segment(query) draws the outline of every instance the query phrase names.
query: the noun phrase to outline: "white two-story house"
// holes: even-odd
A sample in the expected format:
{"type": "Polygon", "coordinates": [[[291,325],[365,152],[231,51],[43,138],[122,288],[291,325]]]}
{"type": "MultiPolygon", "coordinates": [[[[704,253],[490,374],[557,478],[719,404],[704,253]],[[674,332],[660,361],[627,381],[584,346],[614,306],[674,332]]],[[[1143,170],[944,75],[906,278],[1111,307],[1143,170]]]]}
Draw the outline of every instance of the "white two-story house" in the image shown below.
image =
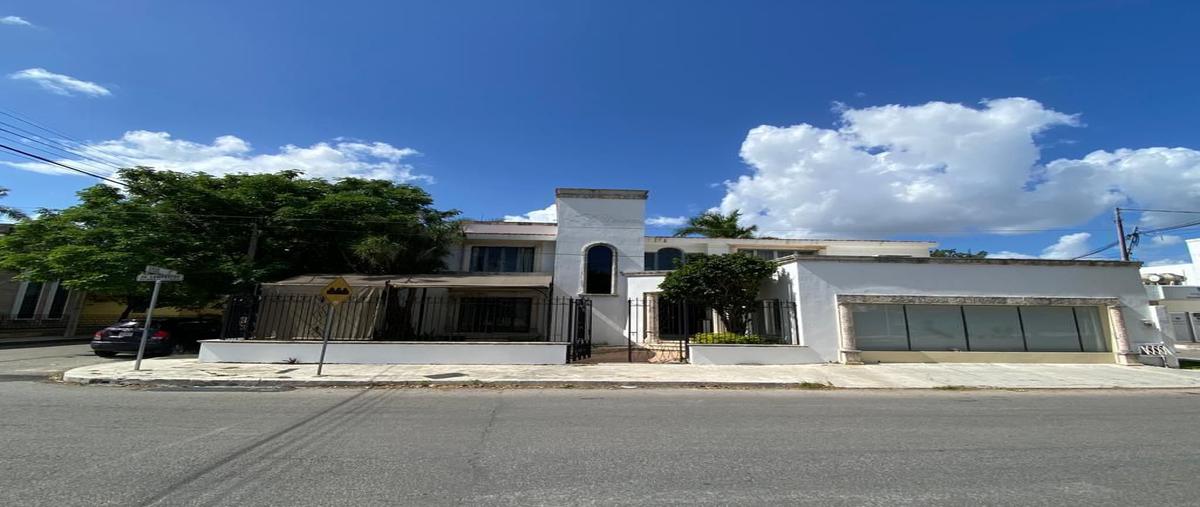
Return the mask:
{"type": "MultiPolygon", "coordinates": [[[[724,330],[708,309],[668,308],[657,301],[658,286],[668,272],[691,255],[741,253],[776,261],[780,271],[762,289],[763,309],[755,318],[755,333],[776,333],[784,344],[808,348],[815,362],[956,361],[1130,362],[1136,344],[1159,341],[1134,262],[930,258],[933,242],[835,239],[740,239],[646,236],[645,223],[646,190],[560,188],[556,190],[557,223],[478,221],[465,223],[463,239],[446,260],[446,272],[408,276],[346,276],[362,303],[339,316],[335,338],[351,340],[522,341],[586,341],[588,346],[642,346],[699,332],[724,330]]],[[[253,335],[260,338],[312,338],[314,326],[297,320],[294,311],[260,311],[253,335]]],[[[297,294],[329,281],[330,275],[314,275],[264,285],[264,293],[297,294]]]]}

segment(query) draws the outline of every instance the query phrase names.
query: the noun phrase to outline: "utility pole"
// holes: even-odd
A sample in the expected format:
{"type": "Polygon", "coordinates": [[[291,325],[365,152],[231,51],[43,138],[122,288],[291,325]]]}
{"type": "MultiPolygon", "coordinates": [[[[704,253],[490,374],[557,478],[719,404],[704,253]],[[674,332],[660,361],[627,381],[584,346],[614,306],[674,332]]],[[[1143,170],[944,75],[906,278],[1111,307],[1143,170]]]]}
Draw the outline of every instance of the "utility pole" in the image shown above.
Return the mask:
{"type": "Polygon", "coordinates": [[[260,231],[257,219],[251,223],[251,232],[248,250],[246,256],[248,262],[252,262],[255,258],[260,234],[260,231]]]}
{"type": "Polygon", "coordinates": [[[1117,206],[1115,209],[1115,222],[1118,235],[1121,257],[1121,261],[1130,261],[1130,256],[1122,219],[1121,216],[1121,209],[1117,206]]]}

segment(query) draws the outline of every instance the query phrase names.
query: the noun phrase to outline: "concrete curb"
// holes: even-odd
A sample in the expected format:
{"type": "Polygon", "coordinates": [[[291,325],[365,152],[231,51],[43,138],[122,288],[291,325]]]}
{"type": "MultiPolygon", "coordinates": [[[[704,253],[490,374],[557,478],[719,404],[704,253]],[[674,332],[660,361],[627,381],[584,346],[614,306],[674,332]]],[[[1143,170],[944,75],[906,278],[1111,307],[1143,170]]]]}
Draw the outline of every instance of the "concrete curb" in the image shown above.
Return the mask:
{"type": "Polygon", "coordinates": [[[1141,386],[1135,387],[1090,385],[1068,386],[990,386],[946,385],[918,387],[874,387],[840,386],[810,382],[764,382],[758,381],[734,382],[668,381],[619,381],[605,380],[583,381],[548,380],[469,380],[453,379],[397,380],[328,379],[314,380],[268,379],[195,379],[181,378],[139,379],[115,377],[83,377],[75,375],[64,375],[61,382],[95,386],[140,387],[269,387],[296,388],[367,387],[412,387],[505,388],[615,389],[620,388],[673,389],[728,389],[732,390],[751,389],[810,390],[900,390],[945,391],[997,390],[1012,391],[1115,390],[1196,390],[1196,386],[1141,386]]]}
{"type": "Polygon", "coordinates": [[[796,389],[819,390],[848,389],[879,389],[875,388],[851,388],[807,382],[719,382],[663,381],[630,381],[626,382],[605,380],[587,381],[543,380],[469,380],[453,379],[397,380],[324,379],[320,380],[260,379],[183,379],[179,378],[147,379],[84,377],[65,375],[61,382],[85,385],[97,385],[143,387],[190,387],[194,386],[213,387],[309,387],[313,388],[330,387],[475,387],[498,388],[597,388],[601,389],[624,388],[711,388],[734,389],[796,389]]]}

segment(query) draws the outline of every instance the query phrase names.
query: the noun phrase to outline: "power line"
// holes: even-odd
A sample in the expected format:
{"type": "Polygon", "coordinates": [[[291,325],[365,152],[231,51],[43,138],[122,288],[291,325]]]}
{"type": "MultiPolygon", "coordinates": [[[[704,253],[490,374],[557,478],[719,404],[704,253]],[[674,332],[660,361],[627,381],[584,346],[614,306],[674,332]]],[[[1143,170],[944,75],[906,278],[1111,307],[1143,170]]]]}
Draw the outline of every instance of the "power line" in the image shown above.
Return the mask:
{"type": "Polygon", "coordinates": [[[75,151],[70,146],[52,141],[47,141],[42,137],[36,134],[4,122],[0,120],[0,131],[8,133],[22,139],[30,141],[70,155],[71,156],[86,159],[116,169],[122,169],[121,166],[75,151]],[[3,127],[8,127],[23,133],[13,132],[3,127]]]}
{"type": "Polygon", "coordinates": [[[1162,213],[1196,214],[1200,214],[1200,211],[1190,210],[1175,210],[1153,209],[1131,208],[1121,208],[1122,210],[1127,211],[1147,212],[1162,213]]]}
{"type": "MultiPolygon", "coordinates": [[[[60,131],[47,127],[13,111],[0,108],[0,115],[6,116],[43,131],[60,138],[68,140],[80,147],[86,148],[86,144],[75,138],[60,131]]],[[[127,161],[121,160],[106,154],[96,153],[97,156],[107,159],[115,165],[127,165],[127,161]]]]}
{"type": "Polygon", "coordinates": [[[73,171],[90,176],[94,177],[98,179],[118,185],[129,187],[126,183],[108,178],[104,176],[80,169],[34,154],[0,143],[0,148],[17,154],[26,158],[31,159],[61,167],[73,171]]]}
{"type": "Polygon", "coordinates": [[[19,145],[24,149],[34,153],[43,155],[49,158],[74,159],[68,161],[74,164],[82,165],[90,170],[94,170],[105,173],[112,171],[112,167],[81,159],[77,159],[79,155],[51,145],[47,147],[32,146],[30,142],[41,144],[37,140],[5,133],[4,129],[0,128],[0,140],[7,140],[19,145]]]}

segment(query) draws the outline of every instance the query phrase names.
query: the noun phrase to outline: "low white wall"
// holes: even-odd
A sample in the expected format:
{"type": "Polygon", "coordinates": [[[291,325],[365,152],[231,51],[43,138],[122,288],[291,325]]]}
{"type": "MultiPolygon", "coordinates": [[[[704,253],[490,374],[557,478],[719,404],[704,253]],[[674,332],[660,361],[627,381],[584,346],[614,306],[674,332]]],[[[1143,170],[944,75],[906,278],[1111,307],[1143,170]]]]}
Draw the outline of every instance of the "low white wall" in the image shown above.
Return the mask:
{"type": "MultiPolygon", "coordinates": [[[[477,342],[455,343],[433,342],[329,342],[325,363],[333,364],[566,364],[567,343],[521,342],[477,342]]],[[[293,358],[300,363],[316,363],[320,358],[321,342],[247,340],[202,340],[199,362],[270,363],[284,363],[293,358]]]]}
{"type": "Polygon", "coordinates": [[[724,365],[750,364],[757,365],[809,364],[826,362],[814,351],[807,347],[786,345],[762,345],[720,344],[698,345],[689,345],[689,362],[693,364],[724,365]]]}

